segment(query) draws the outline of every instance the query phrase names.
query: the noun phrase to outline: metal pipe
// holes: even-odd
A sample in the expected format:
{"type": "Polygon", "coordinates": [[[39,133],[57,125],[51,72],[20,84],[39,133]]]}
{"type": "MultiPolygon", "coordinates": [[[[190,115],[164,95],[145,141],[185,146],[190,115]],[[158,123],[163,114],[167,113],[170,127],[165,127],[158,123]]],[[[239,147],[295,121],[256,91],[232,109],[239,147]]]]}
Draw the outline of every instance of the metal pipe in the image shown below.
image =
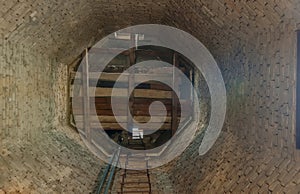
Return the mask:
{"type": "Polygon", "coordinates": [[[96,194],[100,194],[100,193],[102,189],[106,179],[109,172],[109,170],[114,159],[116,154],[117,150],[113,153],[113,156],[112,156],[110,161],[106,168],[101,180],[100,184],[96,193],[96,194]]]}
{"type": "Polygon", "coordinates": [[[107,185],[106,186],[104,193],[104,194],[108,194],[109,189],[111,185],[111,182],[113,178],[116,166],[118,164],[119,160],[120,152],[121,148],[119,147],[117,151],[117,155],[116,153],[117,156],[116,161],[114,166],[113,164],[112,170],[111,170],[107,185]]]}

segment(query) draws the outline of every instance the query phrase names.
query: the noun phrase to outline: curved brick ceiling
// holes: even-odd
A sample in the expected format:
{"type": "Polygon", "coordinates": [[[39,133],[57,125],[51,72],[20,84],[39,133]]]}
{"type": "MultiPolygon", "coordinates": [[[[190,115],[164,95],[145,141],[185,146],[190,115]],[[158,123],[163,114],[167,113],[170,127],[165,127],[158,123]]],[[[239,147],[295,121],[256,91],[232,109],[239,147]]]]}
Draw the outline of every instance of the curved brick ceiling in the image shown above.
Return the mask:
{"type": "Polygon", "coordinates": [[[161,1],[158,3],[149,0],[141,2],[139,1],[131,1],[128,3],[125,1],[108,1],[104,0],[90,1],[81,0],[69,1],[63,1],[58,0],[54,1],[4,1],[1,3],[0,22],[0,32],[5,38],[32,46],[43,52],[46,50],[51,55],[63,52],[62,58],[67,58],[71,52],[73,57],[77,55],[87,46],[92,46],[96,39],[108,33],[127,26],[135,24],[152,23],[160,23],[165,11],[166,1],[161,1]]]}
{"type": "MultiPolygon", "coordinates": [[[[258,1],[254,0],[250,1],[246,0],[232,1],[228,0],[224,1],[195,0],[191,1],[185,0],[165,0],[157,2],[152,0],[127,2],[118,0],[108,1],[104,0],[88,1],[78,0],[70,1],[62,1],[58,0],[52,1],[13,0],[11,1],[2,1],[0,15],[0,34],[7,39],[23,43],[30,47],[31,46],[42,52],[46,51],[49,55],[58,56],[66,61],[69,61],[81,52],[85,46],[90,46],[105,34],[110,33],[121,28],[136,24],[151,23],[157,23],[176,26],[191,33],[196,36],[208,47],[212,50],[222,47],[228,47],[228,42],[239,39],[246,40],[253,36],[259,31],[274,31],[278,25],[288,21],[290,22],[289,18],[299,18],[300,4],[298,0],[280,1],[258,1]]],[[[300,22],[300,19],[294,20],[294,25],[300,22]]]]}

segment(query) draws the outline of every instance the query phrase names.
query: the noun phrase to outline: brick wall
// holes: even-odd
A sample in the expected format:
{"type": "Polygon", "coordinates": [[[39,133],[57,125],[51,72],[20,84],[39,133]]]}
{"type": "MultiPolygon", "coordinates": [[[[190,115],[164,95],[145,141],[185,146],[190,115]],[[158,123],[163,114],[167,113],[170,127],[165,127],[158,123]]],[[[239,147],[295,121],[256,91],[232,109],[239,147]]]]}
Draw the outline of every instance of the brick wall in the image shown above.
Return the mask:
{"type": "Polygon", "coordinates": [[[43,56],[21,44],[8,40],[6,41],[2,40],[0,44],[0,144],[0,193],[75,193],[86,193],[92,191],[94,186],[97,175],[103,164],[96,159],[85,147],[74,130],[65,125],[67,106],[65,93],[67,85],[66,76],[66,66],[57,65],[55,60],[50,60],[47,56],[43,56]]]}
{"type": "Polygon", "coordinates": [[[96,159],[83,147],[77,136],[65,124],[67,108],[66,94],[67,68],[64,63],[69,64],[86,46],[90,46],[105,34],[129,25],[145,23],[161,23],[171,25],[190,32],[205,44],[215,57],[223,73],[228,94],[228,108],[226,121],[222,134],[211,151],[204,156],[198,156],[198,149],[202,136],[198,136],[186,152],[164,169],[169,173],[174,192],[180,193],[253,192],[283,191],[291,193],[299,191],[299,151],[295,150],[295,31],[300,22],[300,4],[298,0],[276,1],[241,1],[175,0],[155,2],[151,1],[109,1],[77,1],[67,2],[55,0],[50,2],[30,1],[2,1],[0,13],[0,36],[7,41],[1,41],[0,70],[0,127],[1,131],[0,192],[5,191],[69,192],[82,193],[90,191],[99,167],[96,159]]]}
{"type": "Polygon", "coordinates": [[[47,58],[42,57],[18,44],[8,41],[2,41],[1,45],[0,56],[1,64],[0,68],[1,82],[1,123],[1,135],[23,139],[30,138],[36,135],[33,133],[39,133],[39,130],[32,130],[39,128],[41,129],[49,127],[52,119],[53,119],[53,100],[52,84],[51,63],[47,58]]]}
{"type": "Polygon", "coordinates": [[[75,130],[68,127],[68,66],[86,47],[92,46],[94,42],[105,34],[136,23],[156,23],[164,14],[163,10],[165,6],[164,2],[155,3],[151,1],[133,1],[129,2],[113,1],[108,2],[100,0],[94,1],[77,0],[65,2],[65,1],[56,0],[51,2],[41,1],[1,1],[0,22],[1,51],[0,58],[1,63],[0,70],[0,120],[0,141],[1,159],[0,192],[5,191],[18,192],[59,193],[63,192],[70,193],[87,193],[91,190],[102,165],[84,146],[75,130]],[[36,161],[35,158],[43,158],[36,161]]]}
{"type": "Polygon", "coordinates": [[[166,167],[169,171],[176,193],[209,193],[223,192],[234,193],[239,192],[283,192],[294,193],[300,189],[299,182],[300,170],[299,159],[300,151],[295,149],[295,79],[296,63],[295,50],[297,18],[290,18],[293,12],[286,9],[289,4],[280,5],[273,2],[257,2],[249,3],[227,1],[223,2],[216,1],[212,2],[196,1],[189,3],[182,1],[174,2],[172,6],[179,8],[170,14],[170,18],[166,17],[165,22],[189,32],[200,39],[209,49],[216,59],[223,74],[227,90],[228,104],[226,119],[221,135],[212,149],[204,156],[198,156],[198,149],[202,136],[198,136],[186,152],[179,158],[166,167]],[[204,24],[208,28],[203,28],[204,24]]]}

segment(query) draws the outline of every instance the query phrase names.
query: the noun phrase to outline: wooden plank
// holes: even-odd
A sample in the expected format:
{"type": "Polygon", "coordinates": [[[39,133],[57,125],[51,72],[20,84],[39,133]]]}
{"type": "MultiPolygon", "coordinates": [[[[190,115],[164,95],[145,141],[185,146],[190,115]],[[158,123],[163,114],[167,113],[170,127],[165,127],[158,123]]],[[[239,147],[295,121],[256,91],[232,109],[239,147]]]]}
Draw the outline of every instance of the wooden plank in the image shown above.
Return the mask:
{"type": "Polygon", "coordinates": [[[136,73],[135,76],[135,81],[136,83],[140,83],[144,81],[145,79],[148,80],[160,80],[167,83],[169,82],[170,84],[172,80],[172,78],[171,74],[146,74],[136,73]]]}
{"type": "Polygon", "coordinates": [[[171,89],[169,86],[161,84],[156,82],[157,83],[153,82],[146,82],[149,83],[151,89],[160,90],[168,91],[172,91],[172,87],[171,89]]]}
{"type": "MultiPolygon", "coordinates": [[[[111,104],[102,104],[98,103],[93,106],[96,108],[96,110],[107,110],[112,109],[112,108],[111,104]]],[[[127,110],[127,108],[126,104],[117,103],[113,106],[119,109],[117,110],[127,110]]],[[[92,106],[94,105],[90,105],[92,106]]]]}
{"type": "MultiPolygon", "coordinates": [[[[110,96],[108,97],[94,97],[94,102],[97,103],[104,103],[111,104],[111,98],[110,96]]],[[[116,98],[118,97],[114,97],[115,100],[119,102],[117,103],[123,103],[121,104],[126,103],[127,103],[127,98],[122,97],[116,98]]]]}
{"type": "MultiPolygon", "coordinates": [[[[148,106],[154,101],[158,100],[156,99],[146,99],[138,98],[136,99],[135,100],[135,104],[144,104],[148,106]]],[[[171,99],[159,99],[159,101],[166,105],[171,105],[172,103],[171,99]]]]}
{"type": "MultiPolygon", "coordinates": [[[[97,115],[106,116],[127,116],[127,112],[126,110],[118,111],[117,113],[113,113],[112,110],[96,110],[96,113],[94,112],[90,112],[90,114],[91,116],[97,114],[97,115]]],[[[140,116],[150,116],[149,111],[139,110],[133,110],[133,115],[135,116],[139,115],[140,116]]],[[[83,111],[79,109],[74,109],[72,113],[74,115],[83,115],[83,111]]],[[[172,111],[168,111],[167,114],[167,116],[171,116],[172,111]]],[[[161,116],[161,113],[156,113],[158,114],[154,114],[151,116],[161,116]]],[[[181,116],[179,110],[177,114],[179,116],[181,116]]],[[[186,114],[183,115],[187,115],[188,112],[182,112],[186,114]]]]}
{"type": "MultiPolygon", "coordinates": [[[[150,116],[149,111],[139,110],[133,110],[133,114],[135,115],[146,116],[150,116]]],[[[167,111],[167,116],[171,116],[172,114],[172,112],[171,111],[167,111]]],[[[156,113],[158,114],[152,114],[152,116],[161,116],[161,113],[156,113]]]]}
{"type": "MultiPolygon", "coordinates": [[[[134,98],[134,97],[135,96],[131,95],[131,91],[134,91],[135,77],[135,73],[134,69],[130,69],[129,71],[128,82],[128,95],[130,95],[129,98],[129,105],[127,111],[127,129],[131,130],[133,126],[133,124],[132,117],[128,116],[131,115],[131,111],[133,110],[134,98]]],[[[129,50],[129,65],[131,68],[134,64],[135,66],[136,60],[135,49],[134,47],[130,49],[129,50]]],[[[132,34],[131,36],[131,40],[134,41],[134,37],[135,38],[132,34]]],[[[130,43],[134,44],[134,42],[132,42],[130,43]]]]}
{"type": "MultiPolygon", "coordinates": [[[[119,123],[101,123],[101,127],[102,125],[103,129],[108,130],[123,130],[123,129],[120,125],[119,123]]],[[[101,129],[99,127],[99,123],[95,122],[91,122],[90,125],[92,129],[99,129],[97,128],[101,129]]],[[[77,122],[76,125],[78,128],[82,128],[83,124],[83,122],[77,122]]],[[[126,123],[122,123],[126,126],[128,124],[126,123]]]]}
{"type": "MultiPolygon", "coordinates": [[[[116,116],[97,116],[95,115],[90,117],[89,122],[98,122],[100,121],[102,123],[116,123],[117,121],[115,117],[116,116]]],[[[75,115],[76,121],[81,122],[83,122],[83,115],[75,115]]],[[[120,116],[118,117],[119,121],[120,122],[127,122],[127,116],[120,116]]]]}
{"type": "MultiPolygon", "coordinates": [[[[149,107],[147,106],[142,107],[136,106],[134,106],[133,110],[133,114],[136,115],[140,114],[143,115],[149,115],[149,107]]],[[[103,108],[101,107],[96,107],[96,110],[97,114],[102,115],[114,115],[111,108],[108,106],[103,108]]],[[[180,116],[181,114],[179,113],[182,113],[184,115],[190,115],[192,109],[193,108],[189,105],[185,106],[182,106],[183,110],[180,110],[180,108],[178,105],[177,111],[177,115],[180,116]]],[[[119,116],[121,116],[126,115],[127,109],[125,106],[120,106],[123,108],[119,108],[117,113],[114,114],[117,114],[118,112],[119,116]]],[[[73,114],[83,114],[83,109],[79,106],[71,108],[73,109],[73,114]]],[[[164,110],[163,107],[156,106],[154,109],[157,113],[158,111],[157,115],[161,114],[160,112],[164,110]]],[[[172,108],[171,106],[167,106],[167,115],[171,115],[172,113],[172,108]]],[[[92,110],[89,114],[93,114],[92,110]]]]}
{"type": "MultiPolygon", "coordinates": [[[[96,110],[99,115],[113,115],[112,110],[112,108],[108,105],[107,105],[104,107],[99,106],[101,107],[96,106],[96,110]]],[[[148,115],[149,113],[149,106],[145,106],[147,105],[143,106],[133,106],[133,110],[134,114],[139,114],[148,115]]],[[[179,105],[177,109],[177,113],[179,116],[181,112],[185,114],[185,115],[189,115],[191,113],[192,109],[192,107],[187,105],[182,107],[183,108],[181,111],[179,105]]],[[[73,112],[73,114],[81,114],[83,113],[83,109],[79,105],[77,106],[72,108],[73,112]]],[[[154,110],[160,114],[160,112],[164,111],[164,108],[159,106],[154,106],[153,110],[154,110]]],[[[120,106],[119,110],[118,108],[118,112],[121,112],[122,114],[127,111],[127,107],[123,106],[120,106]]],[[[169,105],[166,107],[168,115],[169,114],[171,114],[172,110],[172,106],[169,105]]]]}
{"type": "MultiPolygon", "coordinates": [[[[97,115],[110,116],[127,116],[127,110],[121,110],[117,112],[114,113],[111,109],[107,109],[109,110],[96,110],[96,113],[92,112],[90,112],[90,115],[99,114],[97,115]]],[[[147,110],[133,110],[133,115],[149,116],[149,111],[147,110]]],[[[82,115],[83,113],[83,111],[79,109],[74,109],[73,112],[74,115],[82,115]]],[[[161,116],[161,114],[157,113],[152,116],[161,116]]],[[[171,114],[170,110],[167,114],[169,117],[171,114]]]]}
{"type": "MultiPolygon", "coordinates": [[[[139,98],[144,98],[163,99],[171,99],[172,97],[172,92],[170,91],[157,90],[147,89],[135,89],[134,92],[134,97],[139,98]]],[[[112,88],[105,88],[99,87],[95,88],[94,87],[95,91],[92,90],[94,89],[90,87],[89,90],[89,96],[92,97],[108,97],[112,96],[112,88]]],[[[114,91],[114,96],[117,97],[124,97],[128,96],[128,89],[120,88],[115,88],[114,91]]],[[[78,97],[84,94],[80,94],[79,96],[75,96],[78,97]]],[[[73,97],[73,96],[74,95],[70,96],[73,97]]]]}
{"type": "MultiPolygon", "coordinates": [[[[116,48],[91,48],[89,52],[91,53],[95,53],[95,54],[99,53],[106,54],[118,54],[127,56],[130,55],[130,51],[122,49],[116,48]]],[[[138,54],[143,56],[154,57],[160,56],[161,57],[169,57],[170,55],[170,53],[165,51],[161,51],[147,50],[137,50],[138,54]]],[[[134,43],[131,45],[134,46],[134,43]]],[[[134,38],[133,39],[134,41],[134,38]]]]}
{"type": "Polygon", "coordinates": [[[89,52],[93,54],[97,54],[101,53],[102,54],[114,54],[114,55],[118,54],[127,55],[129,54],[128,50],[121,49],[117,48],[98,48],[95,47],[91,48],[89,52]]]}
{"type": "MultiPolygon", "coordinates": [[[[94,104],[90,103],[90,108],[95,107],[96,110],[111,110],[112,108],[111,103],[101,104],[103,103],[96,103],[94,104]]],[[[152,105],[151,108],[156,111],[162,111],[166,109],[167,111],[171,111],[172,109],[172,105],[168,104],[166,105],[161,105],[163,106],[157,105],[152,105]]],[[[131,107],[134,109],[139,110],[148,111],[150,107],[150,104],[136,104],[136,103],[131,107]]],[[[119,109],[117,110],[127,110],[127,107],[125,103],[124,104],[120,103],[118,103],[114,105],[119,109]]],[[[81,109],[83,108],[81,104],[74,104],[73,107],[75,109],[81,109]]]]}
{"type": "MultiPolygon", "coordinates": [[[[102,126],[104,130],[125,130],[119,125],[121,124],[115,123],[101,123],[101,127],[102,126]]],[[[158,130],[171,130],[171,125],[170,123],[166,123],[158,130]]],[[[91,130],[92,129],[101,129],[98,126],[100,125],[97,123],[90,123],[91,130]]],[[[77,122],[76,125],[79,129],[81,129],[83,125],[83,122],[77,122]]],[[[143,128],[143,130],[154,130],[150,127],[146,127],[148,128],[143,128]]],[[[126,123],[122,123],[126,126],[128,124],[126,123]]]]}
{"type": "MultiPolygon", "coordinates": [[[[90,80],[94,80],[107,81],[115,81],[120,78],[121,73],[113,73],[97,72],[89,72],[89,74],[90,80]]],[[[128,80],[128,73],[123,73],[122,77],[120,79],[121,82],[127,82],[128,80]]],[[[81,79],[82,75],[80,72],[78,72],[75,77],[75,79],[81,79]]]]}
{"type": "MultiPolygon", "coordinates": [[[[167,82],[171,83],[172,79],[172,74],[168,74],[164,73],[160,74],[150,74],[136,73],[135,76],[135,83],[139,83],[146,79],[149,80],[162,80],[163,82],[167,82]]],[[[100,77],[99,78],[100,72],[89,72],[89,76],[90,80],[109,81],[115,81],[120,77],[121,73],[108,73],[102,72],[100,77]]],[[[127,82],[128,80],[129,73],[123,73],[122,75],[122,79],[120,79],[120,82],[127,82]]],[[[82,75],[82,74],[78,72],[75,77],[75,79],[81,79],[82,75]]]]}
{"type": "MultiPolygon", "coordinates": [[[[90,116],[89,122],[93,123],[101,121],[99,122],[103,123],[117,123],[115,116],[90,116]]],[[[149,116],[134,116],[134,118],[137,122],[142,123],[146,123],[150,121],[151,117],[149,116]]],[[[153,116],[152,119],[153,119],[152,122],[155,123],[160,123],[162,118],[163,117],[157,116],[153,116]]],[[[127,122],[127,116],[119,116],[118,119],[118,121],[122,123],[127,122]]],[[[83,122],[83,115],[75,115],[76,121],[81,122],[83,122]]],[[[166,117],[165,123],[171,123],[171,117],[169,116],[170,117],[166,117]]],[[[180,119],[179,116],[178,118],[180,119]]]]}
{"type": "MultiPolygon", "coordinates": [[[[157,105],[152,105],[151,108],[154,110],[158,111],[162,111],[166,109],[167,111],[171,111],[172,110],[172,106],[170,105],[161,105],[163,106],[157,105]]],[[[111,104],[103,104],[98,103],[93,106],[96,108],[96,110],[107,110],[112,109],[112,108],[111,104]]],[[[150,107],[150,106],[146,104],[133,104],[135,105],[131,106],[133,109],[140,110],[148,111],[150,107]]],[[[129,107],[125,105],[127,104],[116,103],[114,107],[117,107],[119,111],[120,110],[125,110],[129,107]]],[[[74,106],[74,108],[81,108],[80,105],[76,105],[78,106],[74,106]]],[[[91,108],[93,105],[91,103],[91,108]]]]}
{"type": "MultiPolygon", "coordinates": [[[[172,110],[172,106],[170,105],[161,106],[159,105],[152,105],[151,109],[152,108],[155,111],[164,111],[166,109],[167,111],[171,111],[172,110]]],[[[145,104],[134,104],[133,107],[136,110],[144,111],[148,111],[150,107],[149,105],[145,104]]]]}
{"type": "Polygon", "coordinates": [[[128,80],[128,74],[126,73],[122,74],[122,76],[121,78],[120,76],[121,74],[119,73],[101,73],[101,76],[99,77],[98,78],[99,74],[100,73],[92,73],[95,79],[102,81],[115,81],[119,79],[120,77],[120,80],[118,81],[123,82],[127,82],[128,80]]]}
{"type": "Polygon", "coordinates": [[[149,57],[170,57],[171,53],[169,52],[162,51],[148,50],[137,50],[137,54],[140,56],[149,57]]]}
{"type": "MultiPolygon", "coordinates": [[[[144,104],[149,106],[153,101],[157,101],[157,100],[167,105],[171,105],[172,104],[172,100],[170,99],[159,99],[159,100],[154,98],[152,99],[148,98],[142,99],[144,98],[139,98],[135,99],[135,104],[144,104]]],[[[108,97],[90,97],[91,100],[90,101],[92,102],[105,104],[106,103],[111,104],[111,98],[110,96],[108,97]]],[[[123,97],[119,97],[118,99],[116,96],[118,103],[126,103],[127,99],[123,97]]],[[[76,102],[81,102],[83,99],[83,97],[74,97],[74,100],[78,101],[76,102]]],[[[183,104],[190,104],[190,102],[186,100],[180,100],[180,103],[183,104]]]]}
{"type": "MultiPolygon", "coordinates": [[[[95,92],[94,94],[92,88],[90,88],[90,96],[101,97],[108,97],[112,96],[112,90],[114,89],[110,88],[101,88],[97,87],[99,88],[95,88],[95,92]]],[[[128,91],[127,89],[119,88],[115,88],[114,91],[115,96],[118,97],[124,97],[128,96],[128,91]]]]}
{"type": "Polygon", "coordinates": [[[152,98],[165,99],[167,98],[171,99],[172,97],[172,92],[170,91],[155,90],[147,89],[135,89],[134,92],[134,97],[141,98],[152,98]]]}
{"type": "MultiPolygon", "coordinates": [[[[100,117],[100,115],[107,116],[127,116],[127,110],[118,111],[117,113],[112,113],[114,112],[110,109],[106,110],[96,110],[96,113],[94,112],[90,112],[90,115],[95,115],[95,114],[99,115],[100,117]]],[[[82,115],[83,113],[84,112],[80,109],[73,109],[73,114],[76,115],[82,115]]],[[[145,114],[146,116],[146,113],[145,114]]]]}
{"type": "MultiPolygon", "coordinates": [[[[134,118],[137,122],[142,123],[146,123],[150,121],[151,117],[147,116],[134,116],[134,118]]],[[[154,123],[158,123],[161,122],[162,117],[158,116],[153,116],[152,118],[152,122],[154,123]]],[[[171,117],[169,116],[170,117],[166,117],[165,123],[171,123],[171,117]]]]}

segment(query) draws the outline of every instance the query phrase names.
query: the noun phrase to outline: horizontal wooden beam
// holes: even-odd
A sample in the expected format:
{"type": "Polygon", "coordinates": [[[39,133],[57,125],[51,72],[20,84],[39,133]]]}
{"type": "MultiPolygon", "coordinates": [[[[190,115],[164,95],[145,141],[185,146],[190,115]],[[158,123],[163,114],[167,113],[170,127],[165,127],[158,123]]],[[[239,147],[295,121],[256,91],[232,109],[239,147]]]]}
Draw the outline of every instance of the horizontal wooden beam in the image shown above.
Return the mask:
{"type": "MultiPolygon", "coordinates": [[[[90,115],[94,115],[96,114],[100,116],[125,116],[127,115],[127,111],[125,110],[121,110],[117,112],[113,112],[112,110],[96,110],[96,113],[95,113],[91,111],[90,114],[90,115]]],[[[138,116],[136,115],[143,116],[150,116],[149,111],[139,110],[133,110],[133,115],[138,116]]],[[[73,114],[76,115],[83,115],[83,111],[80,109],[73,109],[73,114]]],[[[158,114],[154,114],[151,116],[161,116],[161,113],[156,113],[158,114]]],[[[167,111],[167,116],[171,116],[171,111],[167,111]]],[[[178,112],[179,117],[180,116],[180,112],[178,112]]],[[[189,112],[185,112],[184,116],[185,114],[189,112]]]]}
{"type": "Polygon", "coordinates": [[[157,99],[155,98],[161,99],[159,98],[164,99],[168,99],[172,98],[172,92],[170,91],[157,90],[147,89],[135,89],[134,92],[134,97],[139,98],[149,98],[153,99],[153,98],[157,99]]]}
{"type": "MultiPolygon", "coordinates": [[[[133,105],[133,113],[136,114],[149,115],[149,111],[150,105],[152,101],[141,99],[143,100],[136,99],[135,103],[133,105]]],[[[110,101],[106,103],[104,98],[102,102],[101,100],[100,103],[95,103],[94,105],[92,101],[90,104],[91,107],[95,106],[95,109],[99,115],[113,115],[112,110],[111,102],[110,101]]],[[[178,114],[182,112],[183,113],[185,114],[192,113],[192,109],[191,105],[189,101],[181,101],[182,109],[182,111],[180,104],[178,107],[178,114]]],[[[153,110],[157,112],[161,112],[165,110],[166,108],[168,115],[172,109],[172,105],[169,103],[165,103],[168,101],[165,101],[163,106],[158,105],[154,105],[152,106],[153,110]]],[[[127,107],[124,101],[120,102],[119,100],[118,103],[114,106],[118,107],[118,113],[122,115],[126,113],[127,107]]],[[[73,114],[82,114],[83,106],[82,107],[82,102],[79,101],[78,103],[72,105],[73,114]]]]}
{"type": "MultiPolygon", "coordinates": [[[[149,114],[149,107],[145,106],[143,107],[138,106],[134,106],[132,111],[135,113],[139,112],[137,113],[149,114]]],[[[107,112],[112,112],[112,108],[108,106],[102,107],[97,107],[96,105],[95,109],[99,115],[101,113],[104,113],[100,115],[106,115],[107,112]]],[[[182,112],[183,113],[187,113],[192,112],[192,108],[189,106],[184,106],[183,105],[182,110],[178,109],[178,113],[182,112]]],[[[165,108],[157,106],[152,109],[154,112],[158,112],[161,116],[161,112],[163,112],[165,108]]],[[[79,106],[76,106],[71,109],[75,112],[73,113],[81,113],[83,109],[79,106]]],[[[127,107],[125,106],[120,106],[116,112],[122,113],[122,111],[125,111],[127,107]]],[[[172,109],[172,107],[168,106],[166,108],[167,112],[170,112],[172,109]]],[[[118,107],[117,105],[116,107],[118,107]]],[[[110,113],[109,114],[110,116],[110,113]]]]}
{"type": "MultiPolygon", "coordinates": [[[[135,76],[135,83],[139,83],[146,79],[149,80],[160,80],[164,82],[168,82],[171,83],[172,79],[172,72],[168,73],[170,74],[165,73],[161,73],[161,75],[158,71],[158,73],[152,74],[148,74],[136,73],[135,76]]],[[[102,72],[100,77],[99,78],[100,72],[89,72],[89,78],[90,80],[109,81],[116,81],[121,75],[121,73],[108,73],[102,72]]],[[[128,82],[129,73],[123,73],[122,76],[119,81],[122,82],[128,82]]],[[[82,74],[79,72],[74,75],[75,79],[77,79],[81,80],[82,74]]]]}
{"type": "MultiPolygon", "coordinates": [[[[130,55],[130,51],[128,50],[121,49],[117,48],[91,48],[89,51],[90,54],[100,54],[98,53],[105,54],[118,54],[127,56],[130,55]]],[[[147,50],[135,50],[136,54],[140,56],[149,56],[156,57],[160,56],[161,57],[165,56],[166,57],[170,57],[172,53],[163,51],[147,50]]]]}
{"type": "MultiPolygon", "coordinates": [[[[167,106],[172,106],[172,102],[171,99],[150,99],[136,98],[134,102],[134,105],[137,106],[144,106],[149,107],[152,102],[157,101],[161,102],[167,106]]],[[[109,97],[91,97],[91,99],[90,101],[92,106],[92,102],[93,103],[101,105],[104,104],[111,105],[111,98],[109,97]]],[[[81,97],[74,97],[76,98],[71,98],[76,101],[76,104],[73,104],[74,107],[78,107],[77,106],[81,107],[81,105],[79,105],[83,103],[83,98],[81,97]]],[[[180,100],[180,105],[181,103],[183,107],[187,107],[191,106],[191,101],[189,100],[180,100]]],[[[125,104],[127,100],[127,99],[123,97],[118,97],[120,98],[116,98],[117,104],[125,104]]]]}
{"type": "MultiPolygon", "coordinates": [[[[120,125],[119,123],[101,123],[102,128],[105,130],[124,130],[120,125]]],[[[170,130],[171,128],[171,123],[166,123],[164,124],[163,124],[161,128],[158,130],[170,130]]],[[[90,123],[91,130],[92,129],[100,129],[98,123],[90,123]]],[[[83,124],[83,122],[78,122],[77,124],[76,122],[76,127],[81,128],[82,128],[83,124]]],[[[153,128],[149,127],[147,128],[143,128],[143,130],[153,130],[153,128]]],[[[122,123],[126,126],[127,126],[127,123],[122,123]]]]}
{"type": "MultiPolygon", "coordinates": [[[[135,89],[134,92],[134,97],[141,98],[163,99],[171,99],[172,97],[172,92],[170,91],[159,90],[149,89],[135,89]]],[[[94,90],[93,92],[93,88],[90,87],[89,90],[89,96],[92,97],[111,97],[112,95],[112,88],[104,88],[100,87],[94,88],[94,90]]],[[[128,89],[120,88],[115,88],[114,91],[114,96],[117,97],[124,97],[128,96],[128,89]]],[[[78,96],[77,94],[76,97],[78,97],[82,96],[81,92],[78,96]]],[[[71,97],[74,97],[74,95],[72,92],[71,97]]]]}
{"type": "MultiPolygon", "coordinates": [[[[100,121],[102,123],[117,123],[115,116],[92,116],[89,118],[89,122],[98,122],[100,121]]],[[[151,117],[149,116],[134,116],[134,118],[137,122],[142,123],[146,123],[150,121],[151,117]]],[[[153,116],[152,118],[152,122],[154,123],[158,123],[162,122],[162,117],[158,116],[153,116]]],[[[127,122],[127,116],[119,116],[118,119],[118,121],[122,123],[127,122]]],[[[83,115],[75,115],[76,121],[81,122],[83,122],[83,115]]],[[[165,123],[170,123],[171,121],[171,117],[166,117],[165,123]]],[[[180,117],[177,118],[180,119],[180,117]]]]}
{"type": "MultiPolygon", "coordinates": [[[[101,88],[97,87],[99,88],[95,88],[95,93],[93,93],[93,89],[91,87],[90,90],[90,96],[101,97],[108,97],[112,96],[112,93],[113,89],[111,88],[101,88]]],[[[128,90],[123,88],[115,88],[114,91],[114,96],[119,97],[124,97],[128,96],[128,90]]]]}
{"type": "Polygon", "coordinates": [[[98,53],[105,54],[116,54],[129,55],[129,51],[127,50],[116,48],[96,48],[94,47],[90,49],[89,52],[91,54],[100,54],[98,53]]]}
{"type": "MultiPolygon", "coordinates": [[[[172,106],[170,105],[161,106],[159,105],[152,105],[151,108],[153,111],[157,111],[161,112],[165,110],[170,111],[172,110],[172,106]]],[[[112,108],[111,104],[94,104],[96,105],[90,104],[90,107],[92,107],[94,106],[96,110],[112,110],[112,108]]],[[[145,111],[149,111],[149,105],[141,104],[133,104],[132,109],[133,107],[133,110],[145,111]]],[[[127,110],[128,106],[126,106],[126,104],[117,103],[114,107],[118,108],[118,111],[123,110],[127,110]]],[[[82,105],[80,104],[74,104],[72,108],[78,110],[82,109],[82,105]]],[[[185,109],[188,107],[184,107],[185,109]]]]}
{"type": "MultiPolygon", "coordinates": [[[[102,123],[115,123],[117,122],[115,116],[90,116],[89,121],[89,122],[93,123],[91,122],[98,122],[100,121],[102,123]]],[[[83,115],[75,115],[75,117],[76,121],[81,122],[83,121],[83,115]]],[[[127,122],[127,116],[119,116],[118,118],[120,122],[127,122]]]]}

